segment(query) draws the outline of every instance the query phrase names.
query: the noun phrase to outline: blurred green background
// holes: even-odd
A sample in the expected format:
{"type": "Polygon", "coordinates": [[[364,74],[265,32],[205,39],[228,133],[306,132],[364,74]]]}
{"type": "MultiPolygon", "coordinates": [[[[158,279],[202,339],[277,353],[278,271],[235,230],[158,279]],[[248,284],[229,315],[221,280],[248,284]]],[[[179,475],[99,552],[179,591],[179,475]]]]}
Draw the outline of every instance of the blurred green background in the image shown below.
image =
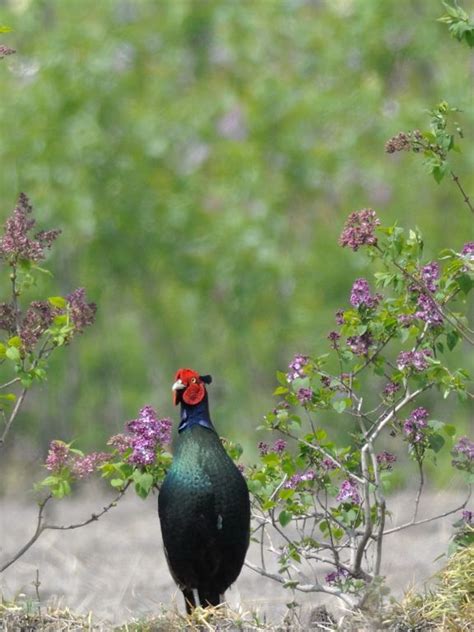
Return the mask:
{"type": "MultiPolygon", "coordinates": [[[[254,429],[273,403],[274,371],[284,369],[295,352],[320,353],[337,308],[346,305],[353,278],[368,274],[363,254],[343,251],[336,243],[348,212],[371,206],[386,224],[418,225],[425,235],[427,258],[445,246],[459,248],[472,236],[472,219],[449,180],[437,186],[414,155],[385,155],[384,141],[399,131],[428,126],[425,110],[444,98],[465,111],[458,119],[472,139],[472,56],[436,20],[443,12],[442,3],[401,0],[194,0],[3,0],[0,4],[0,21],[15,29],[1,40],[19,51],[0,63],[0,165],[1,221],[9,215],[20,190],[31,196],[40,228],[59,227],[64,231],[47,264],[56,277],[31,295],[67,293],[82,285],[99,307],[96,325],[52,359],[48,383],[35,388],[16,424],[15,442],[30,438],[30,460],[42,459],[51,438],[78,439],[86,447],[97,447],[147,402],[174,418],[170,389],[176,369],[185,365],[215,376],[211,392],[213,416],[221,433],[253,446],[259,439],[254,429]]],[[[430,404],[433,415],[468,427],[469,409],[432,394],[430,404]]],[[[474,167],[472,140],[467,140],[455,167],[467,187],[474,167]]],[[[466,364],[468,351],[460,351],[453,361],[466,364]]]]}

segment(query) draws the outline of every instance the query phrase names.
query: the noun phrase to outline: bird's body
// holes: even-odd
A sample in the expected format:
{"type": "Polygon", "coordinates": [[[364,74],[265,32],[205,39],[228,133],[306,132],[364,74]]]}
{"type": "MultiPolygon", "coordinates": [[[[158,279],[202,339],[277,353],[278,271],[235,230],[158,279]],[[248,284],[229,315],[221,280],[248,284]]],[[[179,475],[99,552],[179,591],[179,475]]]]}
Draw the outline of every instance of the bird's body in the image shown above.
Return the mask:
{"type": "Polygon", "coordinates": [[[158,507],[165,550],[171,573],[184,595],[188,612],[197,605],[195,596],[197,591],[200,604],[204,606],[219,604],[225,591],[237,578],[242,567],[249,542],[250,512],[248,489],[244,478],[224,449],[210,419],[206,392],[204,387],[204,396],[199,402],[190,404],[185,401],[186,390],[182,400],[182,418],[174,451],[173,462],[160,490],[158,507]]]}

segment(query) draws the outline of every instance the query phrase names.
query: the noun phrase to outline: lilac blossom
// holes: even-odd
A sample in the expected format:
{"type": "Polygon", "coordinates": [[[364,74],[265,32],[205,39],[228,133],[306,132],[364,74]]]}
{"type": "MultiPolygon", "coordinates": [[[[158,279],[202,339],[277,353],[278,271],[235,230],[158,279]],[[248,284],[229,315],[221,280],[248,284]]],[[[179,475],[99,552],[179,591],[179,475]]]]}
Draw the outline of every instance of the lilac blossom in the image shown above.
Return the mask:
{"type": "Polygon", "coordinates": [[[295,489],[299,483],[305,482],[309,482],[314,480],[316,476],[314,470],[308,470],[306,473],[302,474],[297,473],[289,478],[285,484],[285,488],[290,489],[295,489]]]}
{"type": "Polygon", "coordinates": [[[327,338],[330,340],[331,344],[331,348],[335,349],[335,351],[338,347],[338,342],[340,338],[340,334],[336,331],[332,331],[328,334],[327,338]]]}
{"type": "Polygon", "coordinates": [[[360,247],[364,245],[370,245],[374,246],[378,243],[374,233],[376,226],[381,223],[372,209],[364,209],[358,212],[354,212],[350,214],[345,224],[338,243],[343,247],[348,247],[355,251],[360,247]]]}
{"type": "Polygon", "coordinates": [[[63,467],[67,465],[70,455],[70,448],[68,444],[58,440],[53,440],[50,445],[45,464],[46,468],[54,473],[58,473],[63,467]]]}
{"type": "Polygon", "coordinates": [[[37,342],[53,322],[54,317],[58,310],[51,305],[48,301],[33,301],[27,310],[19,329],[19,333],[23,346],[27,351],[31,351],[37,342]]]}
{"type": "Polygon", "coordinates": [[[133,440],[132,436],[122,433],[113,436],[108,440],[107,445],[110,445],[122,455],[128,450],[132,448],[133,440]]]}
{"type": "Polygon", "coordinates": [[[365,332],[365,333],[359,336],[351,336],[347,338],[347,343],[351,351],[356,355],[367,355],[371,346],[373,345],[373,338],[369,332],[365,332]]]}
{"type": "Polygon", "coordinates": [[[16,328],[16,322],[15,309],[13,305],[10,303],[1,302],[0,305],[0,329],[4,330],[10,333],[15,332],[16,328]]]}
{"type": "Polygon", "coordinates": [[[293,359],[288,366],[289,370],[287,374],[287,381],[291,383],[294,380],[305,376],[304,367],[309,363],[309,357],[305,355],[296,354],[293,359]]]}
{"type": "Polygon", "coordinates": [[[344,323],[344,310],[342,309],[338,309],[335,314],[335,316],[336,324],[341,325],[345,324],[344,323]]]}
{"type": "Polygon", "coordinates": [[[272,451],[280,455],[285,451],[287,444],[286,440],[281,439],[277,439],[274,443],[272,449],[272,451]]]}
{"type": "Polygon", "coordinates": [[[70,317],[76,332],[82,333],[84,329],[94,323],[97,307],[95,303],[86,303],[85,288],[78,288],[67,296],[70,317]]]}
{"type": "Polygon", "coordinates": [[[423,407],[417,407],[405,421],[403,425],[403,429],[410,443],[418,443],[422,441],[425,435],[425,430],[427,426],[428,411],[423,407]]]}
{"type": "Polygon", "coordinates": [[[469,510],[464,510],[462,513],[462,518],[465,523],[469,525],[473,525],[473,512],[469,510]]]}
{"type": "Polygon", "coordinates": [[[331,584],[337,583],[342,581],[350,577],[350,573],[346,569],[338,568],[338,569],[327,574],[325,578],[326,583],[331,584]]]}
{"type": "Polygon", "coordinates": [[[438,326],[443,324],[443,318],[439,310],[438,305],[434,299],[425,294],[421,293],[418,298],[417,305],[417,310],[414,317],[418,318],[431,326],[438,326]]]}
{"type": "Polygon", "coordinates": [[[303,406],[311,402],[313,397],[313,390],[310,388],[300,388],[297,393],[297,397],[299,401],[303,406]]]}
{"type": "Polygon", "coordinates": [[[354,283],[351,290],[350,301],[353,307],[358,308],[362,306],[369,308],[375,308],[378,304],[380,300],[380,295],[378,294],[374,296],[371,295],[370,288],[368,282],[365,278],[359,278],[354,283]]]}
{"type": "Polygon", "coordinates": [[[453,457],[452,464],[456,468],[470,471],[474,464],[474,442],[470,440],[467,436],[463,436],[458,441],[451,453],[453,457]]]}
{"type": "Polygon", "coordinates": [[[266,442],[260,441],[257,446],[260,454],[260,456],[264,456],[268,454],[269,449],[269,445],[266,442]]]}
{"type": "Polygon", "coordinates": [[[376,455],[376,460],[379,465],[381,469],[391,470],[393,465],[397,460],[396,456],[389,452],[384,450],[383,452],[376,455]]]}
{"type": "Polygon", "coordinates": [[[110,459],[110,455],[103,452],[94,452],[90,454],[76,457],[72,465],[72,472],[75,477],[79,479],[85,478],[94,473],[98,467],[106,462],[110,459]]]}
{"type": "Polygon", "coordinates": [[[132,435],[132,453],[128,459],[130,463],[138,465],[149,465],[153,463],[155,459],[156,450],[159,444],[168,444],[171,440],[171,430],[172,422],[167,418],[159,419],[157,414],[151,406],[145,406],[140,411],[137,419],[128,422],[127,429],[132,435]]]}
{"type": "Polygon", "coordinates": [[[440,268],[438,262],[434,261],[426,265],[422,269],[422,277],[425,284],[428,290],[433,293],[437,291],[438,285],[438,281],[440,274],[440,268]]]}
{"type": "Polygon", "coordinates": [[[13,54],[17,51],[16,50],[12,48],[2,44],[0,44],[0,59],[13,54]]]}
{"type": "Polygon", "coordinates": [[[397,358],[397,366],[400,370],[407,369],[412,369],[417,372],[421,372],[427,369],[428,365],[427,358],[431,356],[431,352],[428,348],[421,351],[406,351],[400,352],[397,358]]]}
{"type": "Polygon", "coordinates": [[[396,383],[392,381],[390,381],[385,385],[383,393],[387,398],[393,398],[396,392],[398,392],[400,388],[400,384],[396,383]]]}
{"type": "Polygon", "coordinates": [[[358,489],[355,483],[348,479],[346,479],[341,485],[336,500],[340,502],[351,502],[355,504],[360,504],[361,501],[358,489]]]}
{"type": "Polygon", "coordinates": [[[464,257],[465,256],[472,258],[474,257],[474,241],[470,241],[472,242],[467,242],[463,247],[461,253],[464,257]]]}
{"type": "Polygon", "coordinates": [[[323,468],[327,471],[335,470],[338,467],[336,463],[331,459],[327,457],[323,459],[321,464],[323,468]]]}
{"type": "Polygon", "coordinates": [[[3,235],[0,240],[0,256],[10,262],[15,264],[20,260],[27,260],[35,262],[39,262],[45,258],[45,249],[50,247],[61,232],[58,230],[42,231],[38,233],[32,238],[29,234],[36,222],[30,215],[32,214],[32,206],[27,196],[23,193],[21,193],[14,211],[6,221],[3,235]]]}
{"type": "Polygon", "coordinates": [[[398,318],[398,322],[401,326],[405,328],[410,326],[413,322],[414,318],[414,314],[401,314],[398,318]]]}

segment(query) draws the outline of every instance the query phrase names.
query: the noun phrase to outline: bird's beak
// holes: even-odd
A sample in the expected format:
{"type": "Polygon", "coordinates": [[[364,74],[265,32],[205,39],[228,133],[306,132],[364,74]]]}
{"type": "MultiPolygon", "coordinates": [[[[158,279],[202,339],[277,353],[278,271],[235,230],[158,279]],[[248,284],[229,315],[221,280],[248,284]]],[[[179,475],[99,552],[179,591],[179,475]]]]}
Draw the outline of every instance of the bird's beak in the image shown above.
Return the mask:
{"type": "Polygon", "coordinates": [[[172,388],[173,394],[173,399],[174,405],[177,405],[181,400],[180,391],[184,390],[187,386],[181,381],[183,380],[179,379],[173,384],[172,388]]]}

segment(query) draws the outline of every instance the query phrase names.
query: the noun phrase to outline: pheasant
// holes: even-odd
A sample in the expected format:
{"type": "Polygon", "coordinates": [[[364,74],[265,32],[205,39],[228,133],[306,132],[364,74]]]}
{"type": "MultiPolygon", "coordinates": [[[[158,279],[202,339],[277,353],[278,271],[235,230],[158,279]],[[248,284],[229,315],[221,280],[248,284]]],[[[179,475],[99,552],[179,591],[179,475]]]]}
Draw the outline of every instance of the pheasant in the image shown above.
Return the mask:
{"type": "Polygon", "coordinates": [[[174,404],[181,404],[181,416],[172,464],[161,487],[158,500],[158,509],[165,552],[171,575],[182,591],[188,614],[198,605],[204,607],[217,605],[223,601],[225,591],[237,578],[241,570],[249,543],[250,525],[250,506],[248,489],[244,478],[224,448],[210,418],[206,385],[212,382],[211,375],[202,376],[192,369],[180,369],[176,374],[173,386],[174,404]]]}

